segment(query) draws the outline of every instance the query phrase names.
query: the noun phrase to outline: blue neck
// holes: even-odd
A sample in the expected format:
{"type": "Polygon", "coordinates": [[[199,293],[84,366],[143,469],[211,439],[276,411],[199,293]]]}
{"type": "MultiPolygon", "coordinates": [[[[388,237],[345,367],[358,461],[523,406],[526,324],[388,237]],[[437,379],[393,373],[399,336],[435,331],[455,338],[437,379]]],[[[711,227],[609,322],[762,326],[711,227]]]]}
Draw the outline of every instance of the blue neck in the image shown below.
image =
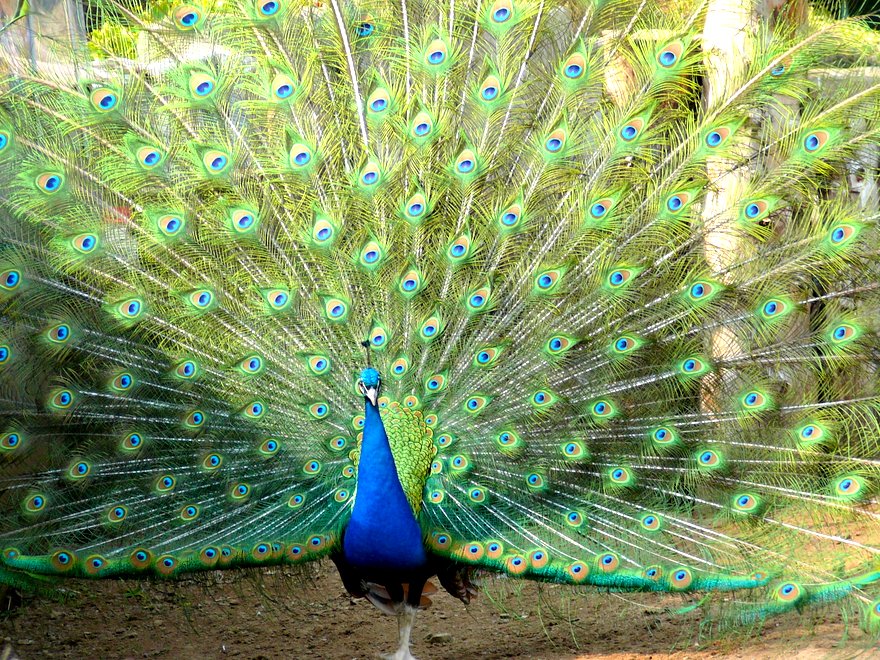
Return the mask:
{"type": "Polygon", "coordinates": [[[368,399],[365,408],[365,422],[358,469],[356,498],[351,518],[344,533],[344,556],[355,567],[380,570],[415,569],[424,566],[427,560],[423,545],[422,532],[401,486],[386,432],[378,410],[368,399]]]}

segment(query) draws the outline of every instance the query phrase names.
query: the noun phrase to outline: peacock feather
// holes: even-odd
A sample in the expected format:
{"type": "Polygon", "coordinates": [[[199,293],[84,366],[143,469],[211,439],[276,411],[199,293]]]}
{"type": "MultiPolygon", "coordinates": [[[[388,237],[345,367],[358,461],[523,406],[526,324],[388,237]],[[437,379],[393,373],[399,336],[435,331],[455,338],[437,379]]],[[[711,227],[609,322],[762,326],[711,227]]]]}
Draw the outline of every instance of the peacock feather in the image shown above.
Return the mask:
{"type": "MultiPolygon", "coordinates": [[[[0,58],[0,581],[25,586],[39,577],[177,576],[194,571],[334,559],[348,590],[403,618],[400,658],[409,657],[409,629],[426,580],[433,576],[467,603],[474,571],[620,591],[735,592],[723,614],[741,625],[805,606],[844,602],[862,607],[865,628],[880,631],[880,393],[877,334],[880,309],[876,182],[880,113],[876,36],[857,21],[780,15],[759,22],[748,3],[725,10],[705,1],[561,0],[342,1],[232,0],[143,5],[133,0],[92,0],[89,15],[96,29],[88,43],[48,42],[54,62],[35,61],[8,47],[0,58]]],[[[1,37],[20,47],[27,34],[18,22],[1,37]]]]}

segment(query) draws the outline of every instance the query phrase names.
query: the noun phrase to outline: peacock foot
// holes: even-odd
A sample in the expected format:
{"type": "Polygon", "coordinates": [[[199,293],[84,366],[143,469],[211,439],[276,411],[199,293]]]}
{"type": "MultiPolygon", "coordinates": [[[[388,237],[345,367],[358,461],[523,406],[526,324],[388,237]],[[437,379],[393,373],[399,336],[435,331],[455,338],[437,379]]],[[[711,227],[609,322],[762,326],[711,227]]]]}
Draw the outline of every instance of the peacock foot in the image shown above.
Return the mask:
{"type": "Polygon", "coordinates": [[[389,654],[382,654],[381,657],[384,660],[419,660],[413,656],[408,648],[399,648],[396,652],[389,654]]]}

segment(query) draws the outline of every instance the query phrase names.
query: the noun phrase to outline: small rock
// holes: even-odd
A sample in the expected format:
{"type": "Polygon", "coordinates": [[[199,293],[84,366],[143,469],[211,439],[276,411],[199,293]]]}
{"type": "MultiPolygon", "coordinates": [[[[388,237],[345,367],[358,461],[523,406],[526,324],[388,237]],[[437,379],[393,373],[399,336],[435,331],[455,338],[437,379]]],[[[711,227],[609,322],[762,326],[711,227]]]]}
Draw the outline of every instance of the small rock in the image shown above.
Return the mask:
{"type": "Polygon", "coordinates": [[[448,633],[431,633],[426,636],[426,641],[433,644],[446,644],[451,643],[452,639],[452,635],[448,633]]]}

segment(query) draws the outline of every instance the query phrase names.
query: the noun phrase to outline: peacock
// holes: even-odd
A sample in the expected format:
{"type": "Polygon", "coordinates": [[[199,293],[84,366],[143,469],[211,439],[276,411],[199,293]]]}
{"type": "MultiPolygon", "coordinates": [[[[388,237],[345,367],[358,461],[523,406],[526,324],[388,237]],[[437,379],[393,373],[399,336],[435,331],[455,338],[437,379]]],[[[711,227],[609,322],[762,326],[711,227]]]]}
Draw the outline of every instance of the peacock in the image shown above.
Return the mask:
{"type": "Polygon", "coordinates": [[[0,35],[0,505],[0,582],[19,588],[52,588],[63,578],[176,577],[202,571],[333,560],[347,591],[400,618],[399,660],[410,658],[410,636],[430,578],[468,604],[483,573],[611,591],[694,594],[688,606],[732,625],[753,626],[776,614],[830,604],[855,610],[868,633],[880,632],[880,263],[877,192],[880,112],[877,33],[856,19],[835,19],[800,2],[764,6],[715,0],[88,0],[89,38],[47,38],[25,12],[0,35]],[[30,40],[41,40],[41,57],[27,56],[30,40]]]}

